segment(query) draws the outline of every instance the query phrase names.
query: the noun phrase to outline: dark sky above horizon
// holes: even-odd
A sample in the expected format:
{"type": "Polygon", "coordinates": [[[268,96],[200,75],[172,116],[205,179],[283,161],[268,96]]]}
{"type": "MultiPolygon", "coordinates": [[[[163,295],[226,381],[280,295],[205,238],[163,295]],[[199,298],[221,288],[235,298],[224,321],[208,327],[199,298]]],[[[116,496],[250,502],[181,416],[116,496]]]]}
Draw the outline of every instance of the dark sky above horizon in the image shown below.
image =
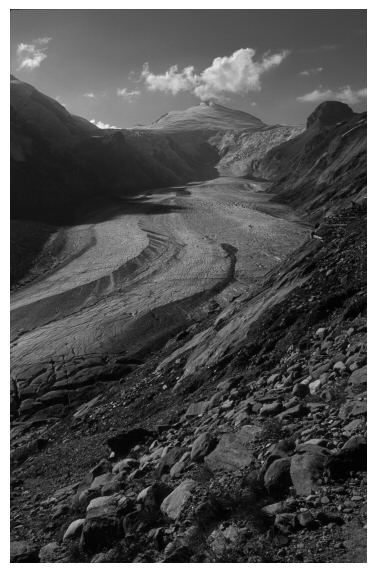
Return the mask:
{"type": "Polygon", "coordinates": [[[130,127],[137,124],[148,124],[170,110],[180,110],[209,99],[252,113],[267,123],[301,124],[318,103],[327,99],[338,99],[350,104],[355,111],[366,110],[366,10],[11,10],[11,73],[64,104],[69,111],[89,119],[118,127],[130,127]]]}

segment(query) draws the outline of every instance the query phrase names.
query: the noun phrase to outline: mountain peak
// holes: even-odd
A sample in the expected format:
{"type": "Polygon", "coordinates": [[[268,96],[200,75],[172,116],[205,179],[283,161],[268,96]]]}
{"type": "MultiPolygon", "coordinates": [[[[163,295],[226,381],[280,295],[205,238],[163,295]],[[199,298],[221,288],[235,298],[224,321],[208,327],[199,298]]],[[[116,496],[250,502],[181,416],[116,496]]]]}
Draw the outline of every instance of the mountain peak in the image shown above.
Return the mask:
{"type": "Polygon", "coordinates": [[[239,131],[247,129],[252,129],[256,130],[264,128],[265,124],[258,118],[246,112],[229,108],[212,101],[206,101],[185,110],[168,112],[155,121],[149,126],[143,126],[143,129],[156,129],[170,131],[194,131],[198,130],[214,132],[232,130],[239,131]]]}
{"type": "Polygon", "coordinates": [[[354,113],[350,106],[339,101],[325,101],[317,106],[307,119],[307,128],[316,125],[321,127],[325,126],[329,126],[341,121],[349,119],[354,115],[354,113]]]}

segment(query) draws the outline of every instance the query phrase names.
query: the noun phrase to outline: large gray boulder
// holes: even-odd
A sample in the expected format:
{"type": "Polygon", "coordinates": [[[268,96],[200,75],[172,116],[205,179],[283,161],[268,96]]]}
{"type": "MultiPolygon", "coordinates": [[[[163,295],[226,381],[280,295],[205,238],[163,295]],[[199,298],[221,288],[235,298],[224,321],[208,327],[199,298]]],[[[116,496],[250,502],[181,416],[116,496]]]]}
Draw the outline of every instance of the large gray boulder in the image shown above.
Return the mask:
{"type": "Polygon", "coordinates": [[[268,468],[264,476],[264,485],[269,494],[274,497],[280,497],[288,492],[292,482],[290,474],[291,461],[290,457],[286,457],[275,460],[268,468]]]}
{"type": "Polygon", "coordinates": [[[319,489],[318,481],[322,475],[330,454],[328,450],[318,445],[306,444],[297,446],[295,455],[291,458],[290,473],[293,485],[298,495],[308,495],[315,492],[319,489]]]}
{"type": "Polygon", "coordinates": [[[216,440],[209,432],[205,432],[200,434],[194,442],[191,449],[191,460],[195,461],[199,461],[201,460],[212,451],[216,444],[216,440]]]}
{"type": "Polygon", "coordinates": [[[245,425],[237,432],[223,435],[217,446],[209,455],[205,457],[205,464],[212,472],[223,471],[236,471],[249,466],[254,459],[253,446],[261,431],[261,427],[254,425],[245,425]]]}
{"type": "Polygon", "coordinates": [[[197,486],[197,482],[191,479],[186,479],[164,499],[161,505],[161,512],[167,517],[172,520],[177,520],[180,516],[185,508],[187,503],[191,497],[191,493],[193,489],[197,486]]]}

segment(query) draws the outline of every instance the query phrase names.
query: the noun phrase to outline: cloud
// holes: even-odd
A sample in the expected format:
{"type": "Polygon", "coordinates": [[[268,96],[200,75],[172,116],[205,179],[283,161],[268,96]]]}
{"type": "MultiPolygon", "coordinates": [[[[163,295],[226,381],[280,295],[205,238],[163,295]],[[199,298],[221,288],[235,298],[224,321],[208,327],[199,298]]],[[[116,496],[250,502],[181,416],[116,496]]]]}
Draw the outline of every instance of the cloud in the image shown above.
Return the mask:
{"type": "Polygon", "coordinates": [[[101,122],[103,121],[98,121],[94,119],[91,119],[90,122],[91,123],[97,126],[98,128],[103,129],[122,129],[115,126],[101,122]]]}
{"type": "Polygon", "coordinates": [[[323,67],[316,67],[318,68],[313,68],[299,72],[299,75],[304,76],[310,76],[318,74],[322,72],[323,71],[323,67]]]}
{"type": "Polygon", "coordinates": [[[46,50],[47,52],[48,45],[51,40],[51,37],[42,37],[34,40],[29,44],[22,43],[18,44],[17,49],[17,56],[19,64],[18,70],[25,69],[33,70],[41,65],[41,64],[47,57],[46,50]]]}
{"type": "Polygon", "coordinates": [[[334,91],[330,89],[325,90],[320,87],[305,95],[297,97],[297,101],[302,102],[308,102],[312,103],[321,102],[327,100],[338,100],[348,104],[356,104],[363,100],[367,98],[367,89],[365,88],[357,90],[353,90],[350,86],[345,86],[334,91]]]}
{"type": "Polygon", "coordinates": [[[94,93],[90,92],[86,93],[84,93],[83,96],[90,99],[95,99],[96,97],[94,93]]]}
{"type": "Polygon", "coordinates": [[[170,92],[174,95],[183,91],[192,93],[202,100],[216,99],[227,94],[244,94],[254,91],[261,91],[261,77],[265,72],[278,66],[288,56],[288,51],[282,51],[276,54],[266,53],[258,62],[255,58],[255,49],[245,48],[236,51],[229,56],[215,58],[210,66],[199,73],[195,72],[194,66],[188,66],[179,71],[178,66],[173,64],[164,74],[154,74],[149,68],[148,63],[144,64],[141,77],[150,91],[157,91],[170,92]]]}
{"type": "Polygon", "coordinates": [[[140,95],[140,90],[129,90],[126,88],[121,88],[123,89],[118,88],[117,91],[117,95],[124,98],[125,100],[130,101],[131,101],[140,95]]]}

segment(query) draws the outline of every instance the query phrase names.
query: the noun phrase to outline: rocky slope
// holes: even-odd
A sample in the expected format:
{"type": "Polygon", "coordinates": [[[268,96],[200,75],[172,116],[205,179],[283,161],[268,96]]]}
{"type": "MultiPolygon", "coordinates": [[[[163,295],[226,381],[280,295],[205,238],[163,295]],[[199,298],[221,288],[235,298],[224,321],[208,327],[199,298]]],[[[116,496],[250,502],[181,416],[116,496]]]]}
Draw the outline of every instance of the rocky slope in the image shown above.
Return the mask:
{"type": "MultiPolygon", "coordinates": [[[[12,561],[68,562],[364,562],[366,530],[366,269],[365,206],[353,206],[326,220],[318,231],[325,241],[310,240],[268,278],[264,289],[271,292],[285,286],[285,295],[263,307],[237,344],[222,348],[215,361],[209,361],[189,375],[186,368],[192,361],[190,346],[206,325],[194,324],[152,358],[73,413],[67,404],[63,418],[52,407],[41,416],[21,419],[12,429],[12,561]]],[[[258,294],[252,293],[238,305],[247,312],[258,294]]],[[[216,320],[218,332],[228,319],[219,315],[216,320]]],[[[210,328],[215,318],[209,314],[206,326],[210,328]]]]}
{"type": "MultiPolygon", "coordinates": [[[[78,362],[51,364],[55,379],[63,385],[45,396],[43,408],[29,409],[25,395],[20,410],[23,381],[13,381],[11,445],[11,561],[20,562],[366,562],[366,223],[365,176],[365,117],[334,104],[319,107],[309,119],[306,131],[267,153],[252,169],[274,179],[273,187],[284,200],[300,206],[301,211],[318,222],[315,234],[270,272],[259,286],[235,299],[222,310],[217,297],[205,304],[206,318],[194,322],[141,365],[131,364],[127,356],[97,357],[85,368],[78,362]],[[77,408],[76,398],[64,391],[71,381],[90,400],[77,408]],[[89,395],[98,378],[109,381],[98,394],[89,395]],[[322,211],[319,219],[315,197],[322,211]]],[[[25,373],[29,392],[37,391],[45,378],[45,371],[25,373]]]]}
{"type": "Polygon", "coordinates": [[[317,107],[307,120],[307,128],[302,134],[268,151],[253,173],[274,182],[269,191],[279,194],[278,200],[292,204],[299,212],[309,215],[312,220],[320,220],[325,214],[336,213],[345,202],[362,200],[366,195],[366,167],[367,141],[366,137],[367,125],[366,113],[355,114],[348,105],[337,102],[325,102],[317,107]]]}
{"type": "Polygon", "coordinates": [[[231,131],[224,134],[219,134],[213,137],[210,141],[218,148],[220,159],[216,167],[220,175],[232,175],[238,177],[255,177],[255,172],[258,173],[258,166],[269,150],[297,136],[303,132],[305,126],[266,126],[262,129],[257,131],[248,129],[240,132],[231,131]]]}

